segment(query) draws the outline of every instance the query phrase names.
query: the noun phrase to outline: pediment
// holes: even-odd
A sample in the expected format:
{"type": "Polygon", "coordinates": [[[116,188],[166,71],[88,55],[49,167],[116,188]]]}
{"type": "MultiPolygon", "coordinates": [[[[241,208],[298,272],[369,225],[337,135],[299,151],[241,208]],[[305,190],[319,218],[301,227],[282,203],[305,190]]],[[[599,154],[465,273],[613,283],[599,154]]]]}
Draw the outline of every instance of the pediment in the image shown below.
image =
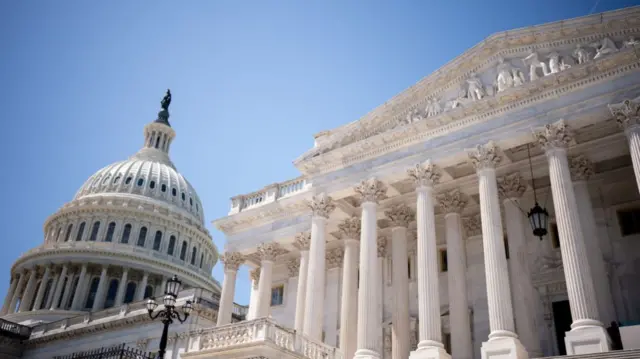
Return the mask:
{"type": "Polygon", "coordinates": [[[606,64],[609,59],[622,52],[637,58],[636,52],[640,51],[640,6],[611,12],[495,34],[472,48],[357,121],[333,130],[323,132],[316,137],[316,146],[293,162],[305,174],[325,172],[317,169],[325,164],[340,161],[346,157],[357,156],[358,152],[370,150],[380,144],[396,141],[418,132],[431,131],[482,113],[490,113],[492,109],[506,106],[562,83],[578,79],[593,73],[593,65],[598,64],[598,70],[611,68],[612,64],[606,64]],[[366,140],[384,134],[384,138],[374,143],[366,140]],[[340,151],[346,147],[350,147],[349,151],[340,151]]]}

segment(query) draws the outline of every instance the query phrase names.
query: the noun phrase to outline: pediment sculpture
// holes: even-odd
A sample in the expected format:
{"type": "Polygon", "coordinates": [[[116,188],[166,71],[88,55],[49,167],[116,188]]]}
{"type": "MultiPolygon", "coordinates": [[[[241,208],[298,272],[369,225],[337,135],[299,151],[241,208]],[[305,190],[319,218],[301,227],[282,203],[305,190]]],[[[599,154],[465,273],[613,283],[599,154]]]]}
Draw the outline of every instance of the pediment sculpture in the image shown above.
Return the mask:
{"type": "Polygon", "coordinates": [[[601,40],[590,45],[595,48],[597,52],[593,59],[598,59],[605,55],[613,53],[618,52],[618,49],[614,42],[610,38],[606,37],[601,40]]]}
{"type": "Polygon", "coordinates": [[[513,66],[508,62],[501,58],[497,67],[497,76],[494,85],[497,92],[501,92],[506,90],[510,88],[516,87],[522,85],[525,81],[524,75],[521,70],[513,66]]]}
{"type": "Polygon", "coordinates": [[[636,40],[634,36],[631,36],[628,41],[623,41],[623,46],[624,48],[628,48],[633,47],[640,44],[640,40],[636,40]]]}

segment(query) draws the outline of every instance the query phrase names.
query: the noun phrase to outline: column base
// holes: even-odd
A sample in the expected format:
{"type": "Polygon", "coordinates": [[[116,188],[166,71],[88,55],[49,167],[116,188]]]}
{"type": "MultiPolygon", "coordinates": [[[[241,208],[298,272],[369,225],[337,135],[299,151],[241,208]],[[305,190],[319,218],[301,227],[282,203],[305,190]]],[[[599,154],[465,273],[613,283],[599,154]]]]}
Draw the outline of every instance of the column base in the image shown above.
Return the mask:
{"type": "Polygon", "coordinates": [[[605,328],[601,326],[590,326],[588,327],[582,327],[566,332],[565,339],[566,350],[568,355],[586,354],[593,353],[607,352],[611,350],[611,340],[605,328]]]}
{"type": "Polygon", "coordinates": [[[509,337],[504,337],[490,340],[482,343],[481,352],[481,359],[528,359],[529,356],[525,348],[517,338],[509,337]]]}
{"type": "Polygon", "coordinates": [[[416,350],[411,352],[408,359],[451,359],[451,356],[447,353],[445,349],[441,347],[430,346],[430,347],[419,348],[416,350]]]}
{"type": "Polygon", "coordinates": [[[355,354],[354,359],[381,359],[381,357],[379,353],[375,351],[367,349],[358,349],[355,354]]]}

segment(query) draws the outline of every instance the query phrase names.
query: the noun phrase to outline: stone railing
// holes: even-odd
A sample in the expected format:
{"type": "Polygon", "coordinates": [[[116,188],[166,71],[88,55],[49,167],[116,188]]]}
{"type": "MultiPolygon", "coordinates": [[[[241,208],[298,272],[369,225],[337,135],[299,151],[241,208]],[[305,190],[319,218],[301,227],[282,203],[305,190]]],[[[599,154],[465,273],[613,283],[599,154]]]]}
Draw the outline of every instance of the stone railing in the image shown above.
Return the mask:
{"type": "Polygon", "coordinates": [[[298,178],[280,183],[278,183],[267,186],[261,190],[249,194],[236,196],[231,199],[231,208],[229,212],[229,215],[233,214],[268,203],[274,202],[280,199],[308,190],[311,186],[305,179],[304,177],[298,177],[298,178]]]}
{"type": "Polygon", "coordinates": [[[30,327],[22,325],[9,321],[0,318],[0,337],[3,336],[18,338],[23,340],[29,338],[32,329],[30,327]]]}
{"type": "Polygon", "coordinates": [[[269,343],[289,352],[295,355],[311,359],[342,359],[342,352],[335,348],[325,344],[314,341],[288,328],[282,327],[269,318],[261,318],[249,321],[245,321],[199,331],[195,332],[199,337],[199,350],[215,350],[220,351],[231,350],[254,345],[269,343]]]}

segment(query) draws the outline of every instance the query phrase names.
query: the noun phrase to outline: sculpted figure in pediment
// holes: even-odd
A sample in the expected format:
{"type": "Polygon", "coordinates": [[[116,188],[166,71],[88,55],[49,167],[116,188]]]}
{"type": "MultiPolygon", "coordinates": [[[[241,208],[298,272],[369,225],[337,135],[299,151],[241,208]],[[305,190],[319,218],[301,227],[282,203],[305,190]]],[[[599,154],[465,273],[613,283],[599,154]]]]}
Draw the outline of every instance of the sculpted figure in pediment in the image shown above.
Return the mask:
{"type": "Polygon", "coordinates": [[[463,87],[459,87],[458,94],[456,98],[447,102],[445,105],[445,109],[444,110],[445,112],[465,105],[469,102],[471,101],[471,100],[467,98],[467,89],[466,91],[463,87]]]}
{"type": "Polygon", "coordinates": [[[596,48],[597,52],[593,59],[597,59],[605,55],[613,53],[618,52],[618,49],[614,42],[609,38],[605,36],[600,42],[596,42],[591,45],[592,47],[596,48]]]}
{"type": "Polygon", "coordinates": [[[471,100],[481,100],[486,94],[484,87],[480,79],[475,75],[477,74],[472,74],[469,79],[466,80],[468,87],[467,94],[467,98],[471,100]]]}
{"type": "Polygon", "coordinates": [[[433,98],[428,99],[426,109],[425,107],[426,118],[430,117],[435,116],[441,113],[442,109],[438,101],[435,97],[431,97],[433,98]]]}
{"type": "Polygon", "coordinates": [[[553,51],[547,56],[549,60],[549,69],[550,73],[557,73],[561,71],[560,60],[560,56],[557,52],[553,51]]]}
{"type": "Polygon", "coordinates": [[[543,61],[539,60],[537,52],[533,52],[529,55],[523,59],[524,64],[529,67],[529,75],[530,81],[534,81],[541,77],[537,71],[538,68],[542,68],[543,76],[546,76],[550,74],[547,64],[543,61]]]}
{"type": "Polygon", "coordinates": [[[513,66],[509,62],[505,62],[504,59],[500,59],[497,69],[497,77],[495,83],[495,87],[497,90],[497,92],[501,92],[513,87],[521,86],[525,81],[524,75],[521,70],[513,66]]]}
{"type": "Polygon", "coordinates": [[[623,42],[623,47],[626,48],[635,46],[640,44],[640,40],[636,40],[634,36],[630,36],[629,40],[623,42]]]}
{"type": "Polygon", "coordinates": [[[577,60],[578,64],[583,64],[588,62],[591,61],[591,54],[584,48],[580,45],[577,45],[576,49],[574,50],[573,55],[577,60]]]}
{"type": "Polygon", "coordinates": [[[408,112],[406,116],[406,122],[407,124],[417,122],[422,120],[423,118],[417,110],[413,110],[413,111],[408,112]]]}

